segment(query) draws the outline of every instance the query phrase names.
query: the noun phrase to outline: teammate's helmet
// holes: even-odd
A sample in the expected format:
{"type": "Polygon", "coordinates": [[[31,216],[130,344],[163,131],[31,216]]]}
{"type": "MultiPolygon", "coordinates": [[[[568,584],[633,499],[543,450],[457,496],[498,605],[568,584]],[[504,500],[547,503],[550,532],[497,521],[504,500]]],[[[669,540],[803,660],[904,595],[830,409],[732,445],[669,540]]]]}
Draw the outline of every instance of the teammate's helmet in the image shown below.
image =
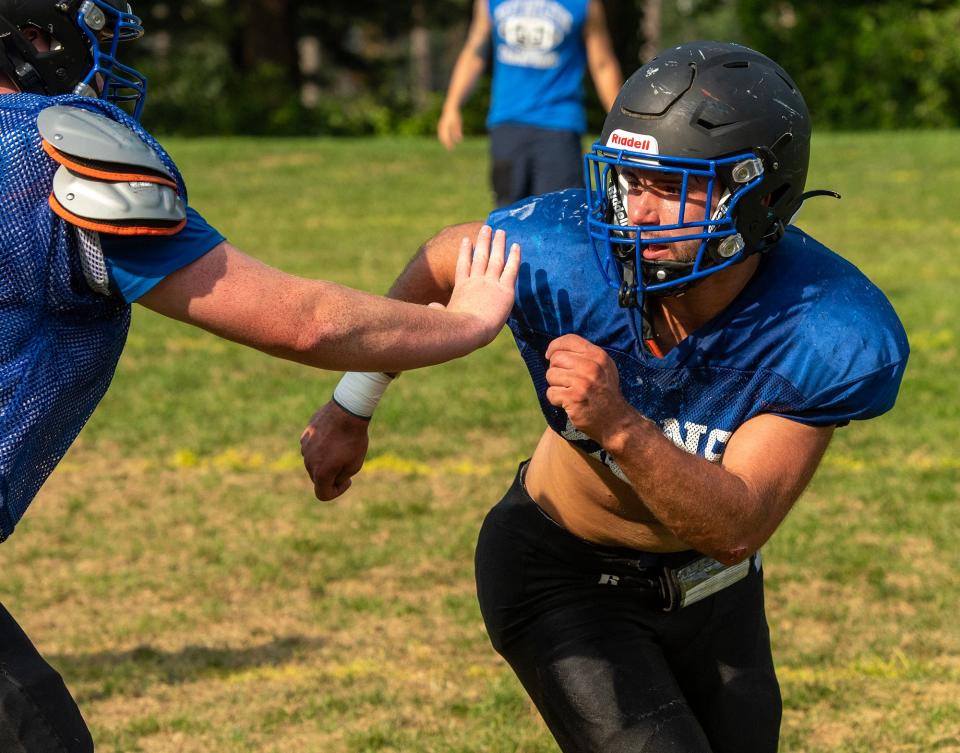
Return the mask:
{"type": "Polygon", "coordinates": [[[73,93],[102,97],[110,101],[131,103],[134,117],[139,118],[146,95],[146,78],[136,70],[119,62],[117,56],[119,43],[142,37],[143,27],[125,0],[0,0],[0,68],[22,91],[51,95],[73,93]],[[41,31],[49,40],[49,51],[38,51],[22,32],[31,28],[41,31]]]}
{"type": "Polygon", "coordinates": [[[807,107],[795,83],[779,65],[756,51],[731,43],[695,42],[664,51],[632,75],[621,90],[605,122],[600,138],[585,157],[589,231],[607,282],[619,289],[621,306],[636,305],[643,294],[670,295],[775,243],[806,196],[803,192],[808,168],[811,125],[807,107]],[[625,184],[621,166],[656,179],[670,173],[680,186],[679,207],[686,205],[689,180],[695,177],[706,183],[707,202],[702,216],[684,216],[682,209],[675,224],[628,226],[625,184]],[[694,262],[643,259],[643,249],[649,245],[701,240],[694,262]]]}

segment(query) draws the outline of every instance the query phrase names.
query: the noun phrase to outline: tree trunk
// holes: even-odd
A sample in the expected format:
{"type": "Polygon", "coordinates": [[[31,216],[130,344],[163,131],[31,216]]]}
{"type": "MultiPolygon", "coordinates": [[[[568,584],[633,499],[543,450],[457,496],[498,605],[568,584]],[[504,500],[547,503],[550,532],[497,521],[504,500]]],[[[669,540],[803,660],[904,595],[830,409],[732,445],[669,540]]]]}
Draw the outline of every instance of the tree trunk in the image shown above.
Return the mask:
{"type": "Polygon", "coordinates": [[[296,11],[296,0],[243,0],[244,26],[242,33],[241,65],[244,71],[252,71],[264,63],[271,64],[284,72],[284,78],[293,86],[298,86],[300,78],[297,49],[297,36],[295,23],[296,11]]]}
{"type": "Polygon", "coordinates": [[[642,25],[643,45],[640,52],[640,63],[644,64],[653,58],[659,50],[661,45],[661,0],[643,0],[643,18],[642,25]]]}
{"type": "Polygon", "coordinates": [[[413,23],[410,34],[411,90],[415,107],[419,111],[426,107],[431,89],[431,58],[429,30],[426,25],[426,16],[424,0],[414,0],[411,11],[413,23]]]}

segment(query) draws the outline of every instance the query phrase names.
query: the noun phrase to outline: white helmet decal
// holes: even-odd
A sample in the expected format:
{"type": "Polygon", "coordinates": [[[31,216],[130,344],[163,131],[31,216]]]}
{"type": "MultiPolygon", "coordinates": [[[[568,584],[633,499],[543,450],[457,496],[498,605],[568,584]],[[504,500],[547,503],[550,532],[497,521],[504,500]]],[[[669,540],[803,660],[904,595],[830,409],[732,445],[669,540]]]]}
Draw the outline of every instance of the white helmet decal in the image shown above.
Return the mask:
{"type": "Polygon", "coordinates": [[[650,135],[641,134],[628,131],[621,129],[616,129],[610,135],[607,141],[606,146],[618,149],[622,149],[650,154],[659,154],[659,147],[657,139],[650,135]]]}

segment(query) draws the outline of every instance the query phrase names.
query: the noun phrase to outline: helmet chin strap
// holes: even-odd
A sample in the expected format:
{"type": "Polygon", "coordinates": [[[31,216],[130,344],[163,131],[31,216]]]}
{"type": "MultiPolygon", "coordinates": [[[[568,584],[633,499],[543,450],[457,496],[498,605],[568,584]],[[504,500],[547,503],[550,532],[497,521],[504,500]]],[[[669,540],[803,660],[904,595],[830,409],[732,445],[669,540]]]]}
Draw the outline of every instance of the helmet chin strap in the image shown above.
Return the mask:
{"type": "Polygon", "coordinates": [[[37,71],[29,61],[30,54],[34,52],[32,47],[27,47],[20,34],[19,29],[0,15],[0,72],[4,73],[14,86],[23,92],[38,93],[45,93],[46,89],[42,79],[37,71]]]}
{"type": "MultiPolygon", "coordinates": [[[[638,306],[638,289],[634,254],[626,253],[622,255],[616,254],[621,267],[621,283],[618,293],[618,303],[621,308],[633,308],[638,306]]],[[[629,222],[625,204],[626,180],[615,170],[616,180],[608,179],[606,189],[607,197],[614,225],[627,226],[629,222]]],[[[624,231],[612,231],[617,237],[626,238],[628,233],[624,231]]]]}
{"type": "Polygon", "coordinates": [[[622,281],[618,293],[618,303],[621,308],[632,308],[638,306],[638,289],[636,283],[636,272],[633,258],[621,262],[622,272],[622,281]]]}
{"type": "Polygon", "coordinates": [[[786,224],[793,224],[801,209],[804,202],[810,198],[821,196],[828,196],[837,199],[841,199],[841,195],[837,192],[830,190],[824,190],[813,190],[805,192],[798,197],[792,206],[788,208],[787,213],[791,216],[786,224]]]}

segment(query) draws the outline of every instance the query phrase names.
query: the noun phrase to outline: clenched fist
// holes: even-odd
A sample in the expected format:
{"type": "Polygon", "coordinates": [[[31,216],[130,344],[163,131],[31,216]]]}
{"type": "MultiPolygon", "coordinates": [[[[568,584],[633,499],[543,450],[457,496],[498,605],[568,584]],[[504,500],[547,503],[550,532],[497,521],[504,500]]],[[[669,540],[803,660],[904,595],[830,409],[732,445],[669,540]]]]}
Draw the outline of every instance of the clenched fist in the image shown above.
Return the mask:
{"type": "Polygon", "coordinates": [[[325,501],[332,500],[345,492],[352,483],[352,477],[361,470],[369,444],[368,433],[369,421],[352,416],[331,400],[315,413],[300,439],[301,451],[306,469],[314,484],[316,498],[325,501]]]}
{"type": "Polygon", "coordinates": [[[635,413],[621,394],[618,368],[603,349],[576,335],[568,334],[553,340],[545,353],[550,365],[545,375],[549,386],[545,396],[551,404],[564,410],[575,427],[604,446],[604,439],[620,429],[635,413]]]}

